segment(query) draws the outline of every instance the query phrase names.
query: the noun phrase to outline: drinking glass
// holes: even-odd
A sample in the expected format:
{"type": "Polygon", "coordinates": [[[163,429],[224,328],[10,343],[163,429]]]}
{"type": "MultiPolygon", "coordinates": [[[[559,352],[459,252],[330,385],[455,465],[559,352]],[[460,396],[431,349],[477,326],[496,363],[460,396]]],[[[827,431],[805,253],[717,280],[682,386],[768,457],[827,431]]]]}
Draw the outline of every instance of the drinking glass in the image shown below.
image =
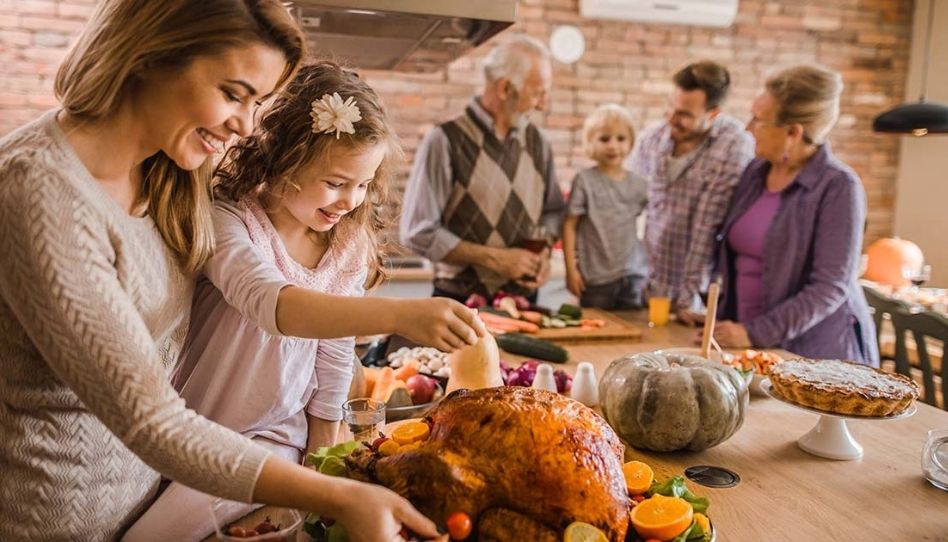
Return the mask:
{"type": "Polygon", "coordinates": [[[924,476],[931,484],[940,489],[948,491],[948,430],[930,430],[923,450],[921,463],[924,476]]]}
{"type": "Polygon", "coordinates": [[[550,246],[551,237],[545,226],[537,225],[531,228],[528,233],[520,242],[520,246],[525,249],[535,253],[541,253],[550,246]]]}
{"type": "Polygon", "coordinates": [[[667,291],[663,289],[650,288],[648,303],[649,327],[662,326],[667,324],[670,318],[671,300],[667,291]]]}
{"type": "Polygon", "coordinates": [[[385,420],[385,403],[369,398],[358,398],[347,401],[343,406],[343,420],[346,425],[353,440],[366,441],[372,441],[378,437],[384,426],[385,420]]]}
{"type": "Polygon", "coordinates": [[[902,277],[912,283],[912,291],[917,292],[921,286],[931,279],[931,265],[926,264],[916,268],[909,266],[902,267],[902,277]]]}

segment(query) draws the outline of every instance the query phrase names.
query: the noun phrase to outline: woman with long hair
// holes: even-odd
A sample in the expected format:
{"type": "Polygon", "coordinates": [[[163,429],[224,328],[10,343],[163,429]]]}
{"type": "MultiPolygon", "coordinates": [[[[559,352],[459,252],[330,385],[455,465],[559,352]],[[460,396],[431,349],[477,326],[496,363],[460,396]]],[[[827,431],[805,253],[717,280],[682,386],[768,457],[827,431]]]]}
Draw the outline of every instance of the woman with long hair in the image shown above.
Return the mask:
{"type": "MultiPolygon", "coordinates": [[[[424,536],[437,536],[434,525],[398,496],[382,488],[324,476],[271,454],[267,449],[188,410],[169,380],[189,308],[194,276],[213,251],[210,191],[211,160],[233,137],[251,134],[255,106],[291,77],[304,55],[304,37],[278,0],[104,0],[56,74],[55,88],[63,108],[47,113],[0,140],[0,309],[0,467],[0,540],[111,540],[119,535],[156,494],[161,475],[215,496],[316,510],[343,523],[354,540],[391,540],[404,525],[424,536]]],[[[439,332],[455,345],[475,340],[469,313],[444,306],[445,311],[428,319],[436,324],[426,343],[439,332]]]]}

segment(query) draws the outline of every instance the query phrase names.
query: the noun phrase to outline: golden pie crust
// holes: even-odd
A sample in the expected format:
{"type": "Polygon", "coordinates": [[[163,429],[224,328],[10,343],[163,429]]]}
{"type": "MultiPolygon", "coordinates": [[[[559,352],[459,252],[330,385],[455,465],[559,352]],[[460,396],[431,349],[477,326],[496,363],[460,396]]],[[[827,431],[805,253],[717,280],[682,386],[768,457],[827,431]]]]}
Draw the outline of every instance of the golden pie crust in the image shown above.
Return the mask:
{"type": "Polygon", "coordinates": [[[837,360],[792,359],[772,366],[769,377],[773,391],[781,397],[800,405],[836,414],[873,417],[891,416],[900,414],[910,407],[918,397],[919,389],[914,381],[902,375],[886,373],[869,366],[837,360]]]}

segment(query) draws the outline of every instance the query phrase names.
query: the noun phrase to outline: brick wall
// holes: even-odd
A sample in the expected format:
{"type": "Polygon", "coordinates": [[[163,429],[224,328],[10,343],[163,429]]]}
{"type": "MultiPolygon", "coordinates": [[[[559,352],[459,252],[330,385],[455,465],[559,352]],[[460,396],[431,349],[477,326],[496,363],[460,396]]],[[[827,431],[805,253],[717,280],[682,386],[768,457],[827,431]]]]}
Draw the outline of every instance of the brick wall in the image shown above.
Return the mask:
{"type": "MultiPolygon", "coordinates": [[[[661,118],[670,84],[669,77],[678,67],[694,59],[708,58],[720,61],[731,69],[735,85],[725,110],[741,119],[747,119],[750,102],[760,87],[766,71],[776,66],[816,61],[842,72],[846,86],[840,122],[830,137],[836,153],[862,176],[869,198],[868,240],[891,234],[898,158],[898,138],[872,134],[871,121],[876,113],[903,100],[913,9],[912,0],[740,1],[740,11],[733,27],[722,29],[586,20],[578,15],[578,0],[521,0],[518,22],[511,31],[524,31],[545,41],[558,24],[572,24],[580,27],[587,41],[587,52],[576,65],[555,65],[553,92],[547,112],[536,117],[554,145],[560,181],[566,188],[574,172],[588,164],[580,149],[579,132],[584,116],[602,102],[618,102],[631,109],[639,129],[661,118]]],[[[0,135],[56,104],[52,94],[52,77],[66,47],[81,28],[94,2],[90,0],[0,0],[0,135]]],[[[410,159],[421,136],[435,123],[459,113],[481,82],[478,60],[487,49],[483,48],[434,74],[363,73],[387,101],[410,159]]]]}

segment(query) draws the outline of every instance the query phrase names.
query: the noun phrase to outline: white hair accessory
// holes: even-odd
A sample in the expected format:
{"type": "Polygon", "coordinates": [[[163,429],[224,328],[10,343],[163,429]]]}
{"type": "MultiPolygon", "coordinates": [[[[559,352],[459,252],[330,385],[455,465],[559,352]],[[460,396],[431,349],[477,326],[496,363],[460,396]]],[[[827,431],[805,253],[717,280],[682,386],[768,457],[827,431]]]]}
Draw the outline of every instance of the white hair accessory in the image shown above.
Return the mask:
{"type": "Polygon", "coordinates": [[[335,133],[337,140],[342,132],[351,134],[355,132],[353,123],[361,120],[361,113],[352,96],[343,101],[339,94],[335,92],[331,95],[326,93],[319,99],[312,102],[311,116],[313,120],[312,131],[316,133],[335,133]]]}

